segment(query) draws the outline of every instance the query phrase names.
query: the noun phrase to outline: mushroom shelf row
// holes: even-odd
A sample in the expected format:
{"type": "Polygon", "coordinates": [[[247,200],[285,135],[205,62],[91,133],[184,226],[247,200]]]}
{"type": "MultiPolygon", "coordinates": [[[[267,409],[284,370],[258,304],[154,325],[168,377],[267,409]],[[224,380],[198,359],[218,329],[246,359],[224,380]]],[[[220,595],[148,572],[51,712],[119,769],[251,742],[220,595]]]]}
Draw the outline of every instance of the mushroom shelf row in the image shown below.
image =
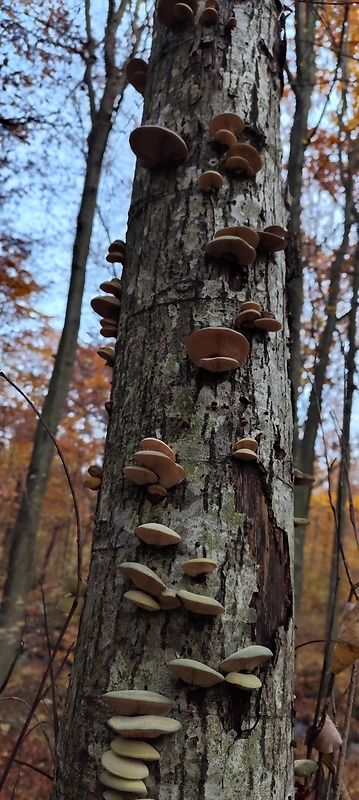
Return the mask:
{"type": "Polygon", "coordinates": [[[160,440],[149,437],[142,440],[139,446],[141,449],[134,454],[133,459],[136,463],[134,466],[128,466],[123,469],[123,473],[126,478],[138,485],[146,485],[148,494],[153,497],[162,497],[167,495],[167,490],[182,482],[186,479],[186,474],[183,468],[176,462],[174,452],[167,444],[160,440]]]}
{"type": "MultiPolygon", "coordinates": [[[[175,591],[167,589],[165,583],[159,578],[155,572],[145,565],[135,562],[124,562],[119,567],[119,571],[134,583],[136,590],[130,590],[124,593],[124,598],[132,602],[144,610],[154,612],[182,607],[186,610],[196,614],[214,616],[224,613],[224,606],[213,598],[205,595],[200,595],[184,590],[175,591]]],[[[193,559],[183,564],[183,570],[185,574],[194,576],[211,571],[218,565],[210,559],[193,559]]]]}

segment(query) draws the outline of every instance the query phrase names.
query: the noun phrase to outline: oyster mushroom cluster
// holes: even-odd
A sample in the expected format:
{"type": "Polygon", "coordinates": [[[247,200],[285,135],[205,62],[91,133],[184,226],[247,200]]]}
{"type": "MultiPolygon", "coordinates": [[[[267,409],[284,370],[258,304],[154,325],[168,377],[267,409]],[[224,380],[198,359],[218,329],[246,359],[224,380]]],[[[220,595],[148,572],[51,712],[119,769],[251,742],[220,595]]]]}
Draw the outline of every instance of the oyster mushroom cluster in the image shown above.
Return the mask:
{"type": "Polygon", "coordinates": [[[235,326],[238,328],[243,326],[249,329],[256,329],[260,331],[273,332],[277,332],[282,328],[282,324],[277,320],[272,312],[262,309],[259,303],[252,301],[247,301],[242,304],[242,309],[235,319],[235,326]]]}
{"type": "Polygon", "coordinates": [[[164,441],[151,437],[147,437],[140,442],[139,449],[133,456],[134,466],[128,466],[123,469],[123,473],[126,478],[138,485],[146,485],[148,494],[155,502],[160,500],[167,495],[167,489],[174,487],[186,479],[186,474],[183,468],[176,462],[173,450],[164,441]]]}
{"type": "Polygon", "coordinates": [[[116,715],[108,719],[108,725],[117,735],[110,745],[110,749],[102,754],[101,761],[103,769],[99,776],[100,783],[112,791],[104,793],[103,797],[112,800],[122,797],[118,792],[130,793],[139,798],[147,797],[148,791],[144,781],[150,774],[146,763],[158,762],[161,756],[158,750],[146,740],[178,732],[182,727],[180,722],[167,716],[172,709],[173,703],[170,699],[158,693],[144,690],[122,690],[108,692],[101,697],[106,704],[116,715]]]}
{"type": "MultiPolygon", "coordinates": [[[[226,149],[223,161],[226,170],[236,177],[251,178],[259,172],[263,165],[262,159],[258,151],[251,144],[238,143],[237,139],[243,132],[245,128],[245,123],[237,114],[229,112],[216,115],[209,124],[209,133],[212,138],[226,149]]],[[[219,172],[211,170],[200,175],[199,184],[202,190],[207,193],[213,193],[222,187],[223,179],[219,172]]],[[[206,12],[211,15],[219,12],[211,8],[206,12]]]]}
{"type": "Polygon", "coordinates": [[[207,665],[195,660],[183,658],[174,659],[167,664],[168,669],[174,677],[179,678],[186,683],[200,687],[207,688],[219,683],[226,682],[245,691],[249,691],[260,688],[262,684],[258,677],[247,673],[274,656],[269,648],[258,645],[252,645],[236,652],[222,661],[219,667],[223,672],[217,671],[207,665]],[[225,677],[222,673],[226,673],[225,677]]]}
{"type": "Polygon", "coordinates": [[[257,461],[257,455],[258,443],[255,438],[248,436],[243,437],[235,443],[234,448],[233,457],[238,460],[249,461],[257,461]]]}

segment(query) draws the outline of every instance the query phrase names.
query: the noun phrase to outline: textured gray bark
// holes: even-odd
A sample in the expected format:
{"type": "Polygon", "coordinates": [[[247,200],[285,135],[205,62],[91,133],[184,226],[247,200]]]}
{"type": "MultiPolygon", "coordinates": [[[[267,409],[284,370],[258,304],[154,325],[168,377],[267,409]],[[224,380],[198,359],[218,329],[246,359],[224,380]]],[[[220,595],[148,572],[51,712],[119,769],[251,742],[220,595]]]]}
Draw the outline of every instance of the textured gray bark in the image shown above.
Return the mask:
{"type": "Polygon", "coordinates": [[[87,599],[80,628],[76,659],[59,742],[53,800],[83,800],[102,796],[98,777],[100,757],[113,737],[105,722],[110,716],[99,697],[106,689],[137,688],[161,691],[174,699],[174,715],[184,726],[178,734],[160,739],[161,759],[146,781],[150,797],[163,798],[266,800],[270,796],[293,798],[291,741],[292,625],[290,558],[292,543],[291,415],[284,303],[284,256],[258,257],[253,267],[237,269],[205,257],[205,246],[220,226],[248,223],[255,228],[285,223],[280,176],[279,107],[281,76],[276,54],[279,35],[277,3],[260,7],[246,1],[236,8],[238,26],[231,34],[222,27],[231,9],[223,4],[220,24],[211,29],[200,26],[168,31],[156,26],[145,100],[144,122],[164,124],[184,136],[189,148],[189,158],[178,168],[151,172],[137,169],[129,218],[117,355],[113,379],[113,405],[105,454],[104,475],[93,547],[87,599]],[[241,301],[251,297],[272,310],[285,326],[279,334],[253,335],[249,360],[237,371],[216,376],[196,369],[186,358],[185,345],[190,331],[207,326],[232,326],[241,301]],[[222,658],[253,641],[273,648],[274,660],[260,670],[264,686],[255,697],[220,686],[207,690],[190,688],[171,677],[165,665],[175,657],[192,657],[217,669],[222,658]],[[227,177],[217,198],[201,195],[197,177],[205,168],[219,166],[221,153],[209,139],[208,122],[221,111],[237,111],[247,122],[245,141],[261,146],[265,166],[253,181],[227,177]],[[156,570],[169,588],[181,587],[210,595],[224,604],[226,613],[216,618],[192,616],[183,610],[148,615],[121,598],[130,585],[118,572],[119,564],[134,559],[156,570]],[[157,436],[171,444],[187,474],[187,482],[172,490],[162,504],[152,507],[145,493],[123,480],[122,471],[144,436],[157,436]],[[138,524],[154,520],[170,526],[184,537],[180,547],[157,551],[140,544],[133,532],[138,524]],[[231,456],[232,445],[244,431],[239,420],[248,418],[245,430],[260,439],[259,464],[235,462],[231,456]],[[217,560],[219,567],[203,584],[184,577],[179,565],[187,558],[204,554],[217,560]]]}
{"type": "MultiPolygon", "coordinates": [[[[87,261],[103,158],[111,129],[114,100],[123,92],[127,82],[125,74],[119,72],[115,65],[115,33],[121,18],[109,2],[109,13],[105,38],[106,81],[102,97],[97,112],[92,107],[92,127],[89,135],[85,177],[74,242],[70,281],[64,325],[54,366],[42,412],[42,416],[50,431],[55,434],[60,421],[68,390],[75,360],[87,261]]],[[[36,537],[54,449],[53,444],[40,421],[37,426],[26,482],[12,536],[6,580],[0,610],[0,686],[3,684],[16,652],[24,622],[24,613],[27,595],[31,584],[36,537]]],[[[86,82],[91,86],[89,66],[85,75],[86,82]]],[[[92,41],[88,48],[92,52],[92,41]]]]}

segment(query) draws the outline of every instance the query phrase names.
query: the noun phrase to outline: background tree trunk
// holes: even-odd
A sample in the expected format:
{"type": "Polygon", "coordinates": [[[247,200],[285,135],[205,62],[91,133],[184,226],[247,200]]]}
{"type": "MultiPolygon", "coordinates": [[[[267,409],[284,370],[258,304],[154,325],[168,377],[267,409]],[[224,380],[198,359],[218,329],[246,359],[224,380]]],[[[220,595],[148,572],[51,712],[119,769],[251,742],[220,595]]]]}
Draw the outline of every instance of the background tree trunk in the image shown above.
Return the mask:
{"type": "Polygon", "coordinates": [[[284,298],[284,256],[258,257],[253,267],[241,269],[205,257],[205,246],[219,227],[243,223],[259,229],[271,224],[285,224],[280,174],[279,105],[281,87],[280,40],[276,2],[265,6],[242,2],[236,9],[238,27],[231,32],[223,26],[232,8],[224,3],[220,11],[220,25],[210,28],[199,25],[168,31],[156,25],[145,100],[144,123],[163,124],[185,137],[190,155],[182,166],[148,172],[138,167],[130,209],[116,365],[114,370],[111,414],[97,527],[94,539],[87,600],[81,624],[74,670],[60,737],[53,800],[84,800],[101,794],[97,779],[100,757],[113,737],[105,722],[110,716],[99,697],[105,690],[134,687],[167,693],[174,701],[173,716],[182,722],[182,731],[160,742],[161,760],[147,781],[150,796],[192,799],[222,796],[227,800],[293,796],[291,742],[292,622],[290,556],[292,536],[291,413],[287,361],[284,298]],[[186,339],[192,330],[207,326],[232,327],[242,301],[251,297],[272,310],[285,326],[279,334],[253,335],[250,356],[239,370],[217,376],[194,368],[185,356],[186,339]],[[165,665],[176,656],[198,659],[217,669],[222,658],[253,641],[273,648],[274,659],[260,671],[264,686],[257,695],[244,694],[220,685],[208,690],[190,688],[171,677],[165,665]],[[148,615],[121,598],[129,586],[116,571],[121,562],[136,560],[156,570],[168,586],[206,593],[225,604],[225,614],[214,618],[190,615],[182,610],[148,615]],[[220,167],[221,153],[210,139],[207,126],[214,114],[234,110],[247,121],[245,140],[261,149],[265,165],[255,180],[243,180],[226,175],[218,197],[202,196],[197,177],[204,169],[220,167]],[[144,435],[158,436],[171,444],[187,474],[187,482],[170,491],[166,501],[153,507],[144,492],[123,480],[122,472],[144,435]],[[133,532],[137,524],[155,520],[175,529],[184,538],[179,547],[156,551],[138,542],[133,532]],[[219,567],[203,584],[184,577],[180,566],[188,557],[205,555],[215,558],[219,567]],[[232,445],[245,431],[259,438],[259,464],[233,461],[232,445]]]}

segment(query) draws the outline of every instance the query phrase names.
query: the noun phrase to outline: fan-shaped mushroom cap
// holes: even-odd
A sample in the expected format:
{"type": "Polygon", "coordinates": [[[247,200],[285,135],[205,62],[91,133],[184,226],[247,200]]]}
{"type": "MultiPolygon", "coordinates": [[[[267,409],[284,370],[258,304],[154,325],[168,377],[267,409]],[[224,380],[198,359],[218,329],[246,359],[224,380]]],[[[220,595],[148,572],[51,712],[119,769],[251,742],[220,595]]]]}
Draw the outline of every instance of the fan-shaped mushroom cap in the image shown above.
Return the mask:
{"type": "MultiPolygon", "coordinates": [[[[78,584],[78,576],[66,576],[59,581],[62,586],[71,594],[69,595],[75,596],[77,590],[78,584]]],[[[80,580],[79,592],[79,596],[83,597],[86,595],[87,587],[87,582],[83,577],[80,580]]]]}
{"type": "Polygon", "coordinates": [[[139,740],[126,739],[122,737],[118,737],[112,741],[110,746],[114,753],[129,758],[140,759],[146,761],[158,761],[160,758],[160,754],[156,748],[155,748],[147,742],[139,740]]]}
{"type": "Polygon", "coordinates": [[[102,467],[96,464],[93,464],[88,467],[88,474],[93,477],[97,477],[102,478],[103,472],[103,471],[102,467]]]}
{"type": "MultiPolygon", "coordinates": [[[[182,21],[176,16],[175,9],[176,5],[178,5],[178,0],[160,0],[158,5],[157,12],[158,19],[163,26],[170,27],[177,23],[175,22],[182,21]]],[[[192,21],[193,17],[196,13],[198,9],[198,4],[197,0],[187,0],[186,6],[188,5],[192,11],[192,18],[186,21],[192,21]]]]}
{"type": "Polygon", "coordinates": [[[249,300],[242,303],[242,310],[244,311],[251,310],[255,310],[259,312],[261,311],[261,307],[260,304],[254,301],[249,300]]]}
{"type": "Polygon", "coordinates": [[[235,144],[234,146],[230,147],[225,156],[225,165],[227,169],[231,169],[230,163],[231,159],[240,159],[243,163],[244,161],[243,168],[248,177],[251,177],[261,169],[263,164],[261,157],[256,149],[250,145],[246,144],[235,144]]]}
{"type": "Polygon", "coordinates": [[[243,132],[245,125],[244,121],[236,114],[228,112],[230,113],[225,113],[215,116],[211,121],[209,125],[209,133],[215,140],[227,145],[231,145],[236,143],[236,137],[243,132]],[[233,137],[228,137],[226,141],[223,140],[227,137],[222,136],[222,132],[230,132],[233,137]]]}
{"type": "Polygon", "coordinates": [[[152,503],[156,503],[160,502],[161,498],[168,496],[167,495],[167,491],[165,487],[158,483],[152,484],[147,487],[147,493],[150,497],[152,503]]]}
{"type": "Polygon", "coordinates": [[[311,484],[315,482],[315,478],[311,475],[307,474],[296,468],[293,469],[294,483],[296,485],[302,485],[311,484]]]}
{"type": "Polygon", "coordinates": [[[180,535],[168,527],[157,523],[147,523],[139,526],[135,529],[135,533],[138,537],[140,539],[146,543],[159,547],[167,546],[177,544],[182,540],[180,535]]]}
{"type": "Polygon", "coordinates": [[[139,466],[128,466],[123,469],[123,475],[131,481],[139,485],[154,484],[158,482],[158,478],[156,474],[151,470],[147,468],[139,466]]]}
{"type": "Polygon", "coordinates": [[[194,14],[192,8],[186,3],[181,2],[177,2],[173,7],[173,14],[176,20],[187,24],[194,21],[194,14]]]}
{"type": "Polygon", "coordinates": [[[156,574],[156,573],[146,566],[135,562],[124,562],[119,567],[120,572],[131,579],[137,588],[152,595],[156,596],[162,592],[166,588],[164,583],[156,574]]]}
{"type": "Polygon", "coordinates": [[[294,760],[294,775],[297,777],[303,777],[308,776],[316,772],[318,768],[318,764],[312,760],[306,759],[294,760]]]}
{"type": "Polygon", "coordinates": [[[259,236],[256,231],[247,226],[231,226],[216,230],[214,237],[216,239],[225,236],[234,236],[239,238],[243,240],[254,249],[256,249],[258,245],[259,241],[259,236]]]}
{"type": "Polygon", "coordinates": [[[115,362],[115,349],[112,347],[106,346],[102,346],[104,347],[100,347],[97,353],[101,358],[105,360],[107,365],[111,367],[113,367],[113,366],[115,362]]]}
{"type": "MultiPolygon", "coordinates": [[[[75,599],[75,595],[69,594],[59,600],[56,607],[59,610],[65,613],[69,613],[71,610],[75,599]]],[[[76,616],[80,616],[83,610],[84,604],[84,597],[80,596],[77,600],[77,605],[73,613],[76,616]]]]}
{"type": "Polygon", "coordinates": [[[120,756],[114,753],[112,749],[102,754],[101,759],[102,766],[113,775],[132,780],[147,778],[150,772],[144,762],[138,759],[120,756]]]}
{"type": "Polygon", "coordinates": [[[245,448],[241,448],[234,451],[233,456],[235,458],[238,460],[248,461],[252,461],[257,460],[257,456],[255,452],[253,450],[245,448]]]}
{"type": "Polygon", "coordinates": [[[231,672],[226,675],[225,680],[229,683],[245,691],[250,691],[261,688],[262,684],[258,677],[254,675],[244,674],[236,672],[231,672]]]}
{"type": "Polygon", "coordinates": [[[115,790],[136,794],[138,798],[146,798],[148,793],[146,786],[142,780],[132,780],[115,776],[107,770],[103,770],[99,775],[99,781],[104,785],[115,790]]]}
{"type": "Polygon", "coordinates": [[[185,590],[181,590],[176,593],[186,611],[190,611],[193,613],[204,615],[218,615],[224,613],[224,608],[221,603],[210,597],[189,592],[185,590]]]}
{"type": "Polygon", "coordinates": [[[107,293],[111,294],[120,299],[122,294],[122,285],[120,280],[116,278],[112,278],[114,279],[106,280],[101,283],[99,288],[103,291],[107,293]]]}
{"type": "Polygon", "coordinates": [[[285,240],[285,231],[282,227],[278,226],[269,226],[263,230],[259,232],[260,242],[260,248],[268,252],[276,252],[284,249],[287,247],[287,243],[285,240]]]}
{"type": "Polygon", "coordinates": [[[214,239],[206,245],[206,253],[216,258],[220,258],[233,260],[238,264],[242,266],[248,266],[252,264],[256,257],[256,250],[243,239],[238,236],[227,236],[221,235],[214,239]]]}
{"type": "Polygon", "coordinates": [[[182,571],[186,574],[190,576],[194,577],[201,574],[208,574],[214,571],[218,566],[217,562],[211,559],[207,558],[195,558],[184,562],[181,566],[182,571]]]}
{"type": "Polygon", "coordinates": [[[233,17],[228,18],[228,19],[225,24],[225,29],[233,30],[237,25],[237,21],[235,17],[231,16],[233,17]]]}
{"type": "MultiPolygon", "coordinates": [[[[103,793],[102,797],[106,800],[122,800],[123,796],[123,795],[114,790],[108,789],[107,791],[103,792],[103,793]]],[[[134,798],[134,800],[141,800],[138,798],[134,798]]],[[[147,799],[150,800],[150,798],[147,799]]]]}
{"type": "Polygon", "coordinates": [[[214,8],[207,6],[204,10],[201,16],[200,15],[199,23],[205,25],[213,25],[217,23],[219,18],[218,11],[214,8]]]}
{"type": "Polygon", "coordinates": [[[221,662],[220,667],[226,673],[234,671],[251,670],[263,663],[273,656],[272,651],[266,647],[258,645],[252,645],[235,652],[221,662]]]}
{"type": "Polygon", "coordinates": [[[179,731],[182,727],[181,723],[172,718],[155,715],[143,715],[132,717],[118,716],[111,718],[108,722],[110,728],[121,734],[126,738],[155,738],[164,734],[170,734],[179,731]]]}
{"type": "Polygon", "coordinates": [[[130,590],[126,592],[122,596],[144,610],[152,612],[159,611],[161,610],[159,603],[151,596],[142,591],[138,590],[130,590]]]}
{"type": "Polygon", "coordinates": [[[97,296],[91,300],[91,306],[95,312],[99,314],[102,317],[106,317],[111,316],[117,319],[119,314],[120,308],[120,302],[119,298],[111,295],[109,296],[104,295],[102,296],[97,296]]]}
{"type": "MultiPolygon", "coordinates": [[[[126,244],[123,240],[117,239],[110,244],[108,248],[108,252],[121,252],[125,253],[126,245],[126,244]]],[[[113,280],[117,280],[119,279],[115,279],[113,280]]]]}
{"type": "Polygon", "coordinates": [[[130,134],[129,141],[131,149],[140,160],[143,167],[149,169],[165,166],[170,163],[184,160],[187,156],[188,152],[186,144],[180,136],[174,132],[161,126],[152,125],[148,125],[137,128],[130,134]]]}
{"type": "MultiPolygon", "coordinates": [[[[324,725],[312,743],[313,748],[324,754],[334,753],[332,752],[342,745],[342,739],[334,723],[328,715],[326,715],[324,725]]],[[[310,728],[308,732],[309,734],[310,728]]]]}
{"type": "Polygon", "coordinates": [[[220,673],[206,665],[194,660],[182,658],[170,661],[167,666],[172,675],[183,680],[184,682],[192,685],[204,687],[209,687],[224,681],[224,677],[220,673]]]}
{"type": "Polygon", "coordinates": [[[309,519],[305,518],[294,517],[293,520],[294,527],[301,527],[301,526],[305,527],[311,524],[309,519]]]}
{"type": "Polygon", "coordinates": [[[204,328],[190,334],[187,340],[187,354],[191,361],[197,366],[202,367],[218,372],[236,368],[245,361],[249,352],[249,344],[247,339],[240,333],[226,328],[204,328]],[[211,369],[211,365],[206,359],[215,359],[222,358],[226,359],[222,368],[220,363],[215,365],[215,369],[211,369]],[[227,364],[227,359],[233,360],[232,367],[230,360],[227,364]]]}
{"type": "Polygon", "coordinates": [[[144,60],[140,58],[132,58],[128,63],[126,67],[126,72],[127,78],[129,82],[139,93],[143,94],[146,84],[148,68],[148,64],[144,60]]]}
{"type": "Polygon", "coordinates": [[[157,598],[158,602],[160,606],[161,610],[171,610],[177,608],[181,606],[181,604],[177,596],[177,593],[170,589],[165,589],[157,598]]]}
{"type": "Polygon", "coordinates": [[[93,491],[98,491],[101,485],[101,478],[88,476],[83,482],[83,486],[92,490],[93,491]]]}
{"type": "Polygon", "coordinates": [[[254,309],[249,309],[247,310],[243,310],[239,313],[235,319],[235,323],[236,327],[241,327],[239,326],[244,325],[247,323],[252,323],[253,321],[261,319],[261,312],[254,309]]]}
{"type": "Polygon", "coordinates": [[[242,449],[247,449],[252,450],[256,452],[258,448],[258,443],[255,438],[247,436],[246,436],[237,441],[234,446],[234,450],[236,451],[242,449]]]}
{"type": "Polygon", "coordinates": [[[186,478],[186,474],[181,466],[175,462],[165,454],[159,451],[147,450],[140,450],[134,454],[133,459],[143,466],[151,470],[157,475],[158,481],[161,485],[167,489],[182,482],[186,478]]]}
{"type": "Polygon", "coordinates": [[[253,321],[253,326],[260,330],[264,330],[268,332],[277,332],[282,328],[282,324],[277,320],[273,318],[263,317],[253,321]]]}
{"type": "Polygon", "coordinates": [[[212,170],[210,170],[205,172],[200,175],[198,181],[201,189],[206,193],[211,193],[220,190],[223,184],[223,179],[221,174],[212,170]]]}
{"type": "Polygon", "coordinates": [[[157,451],[162,453],[168,456],[171,460],[175,461],[175,455],[173,449],[164,442],[162,440],[151,437],[143,438],[138,446],[143,450],[157,451]]]}
{"type": "Polygon", "coordinates": [[[154,714],[158,716],[166,716],[171,710],[173,706],[173,702],[168,698],[158,693],[144,690],[120,690],[105,693],[102,697],[105,703],[119,715],[129,716],[133,716],[149,714],[154,714]]]}

